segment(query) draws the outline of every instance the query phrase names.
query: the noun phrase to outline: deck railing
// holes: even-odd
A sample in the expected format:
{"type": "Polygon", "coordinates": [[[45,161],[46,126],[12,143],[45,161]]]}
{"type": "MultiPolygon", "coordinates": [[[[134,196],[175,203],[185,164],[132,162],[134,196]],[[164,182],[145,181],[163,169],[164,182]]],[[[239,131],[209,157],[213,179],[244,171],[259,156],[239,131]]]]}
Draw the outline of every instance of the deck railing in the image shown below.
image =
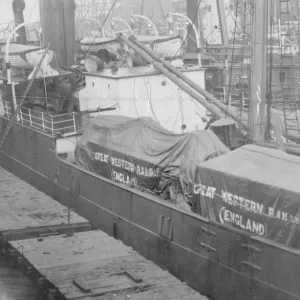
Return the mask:
{"type": "Polygon", "coordinates": [[[240,92],[233,92],[235,91],[228,93],[228,92],[225,87],[221,87],[223,88],[214,88],[213,92],[212,93],[214,97],[224,103],[232,106],[236,106],[242,108],[248,108],[249,102],[249,93],[247,92],[238,93],[240,92]]]}
{"type": "MultiPolygon", "coordinates": [[[[77,132],[76,123],[76,113],[74,112],[63,114],[56,115],[52,115],[47,113],[36,111],[28,108],[22,107],[18,116],[18,121],[23,124],[31,126],[54,135],[60,134],[61,135],[69,135],[77,132]]],[[[8,119],[10,119],[13,113],[12,107],[10,103],[6,101],[0,100],[0,115],[8,119]]]]}

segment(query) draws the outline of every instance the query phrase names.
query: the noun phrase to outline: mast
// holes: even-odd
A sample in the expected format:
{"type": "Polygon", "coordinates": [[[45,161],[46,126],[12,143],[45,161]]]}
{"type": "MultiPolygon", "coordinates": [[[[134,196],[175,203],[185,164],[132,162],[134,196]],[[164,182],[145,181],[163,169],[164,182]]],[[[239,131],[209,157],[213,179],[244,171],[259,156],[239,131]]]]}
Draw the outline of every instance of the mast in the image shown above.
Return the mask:
{"type": "Polygon", "coordinates": [[[250,133],[249,138],[250,142],[263,143],[265,138],[266,118],[266,83],[267,61],[267,47],[268,13],[268,0],[253,0],[253,7],[254,9],[252,25],[252,62],[250,88],[249,117],[249,121],[250,133]]]}
{"type": "Polygon", "coordinates": [[[222,39],[222,43],[225,47],[229,47],[228,29],[227,28],[226,18],[224,6],[224,0],[216,0],[217,7],[219,20],[220,30],[222,39]]]}
{"type": "Polygon", "coordinates": [[[39,0],[40,13],[41,23],[43,38],[43,45],[45,46],[51,41],[51,50],[55,51],[56,56],[57,64],[61,66],[69,66],[74,65],[76,61],[75,48],[75,0],[39,0]]]}

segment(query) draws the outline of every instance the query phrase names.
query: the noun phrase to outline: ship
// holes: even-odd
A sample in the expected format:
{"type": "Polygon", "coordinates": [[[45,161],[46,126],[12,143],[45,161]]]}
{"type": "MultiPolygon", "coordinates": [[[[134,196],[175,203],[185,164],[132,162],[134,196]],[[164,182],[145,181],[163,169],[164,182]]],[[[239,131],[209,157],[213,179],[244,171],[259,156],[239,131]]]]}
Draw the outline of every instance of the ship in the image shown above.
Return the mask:
{"type": "MultiPolygon", "coordinates": [[[[178,278],[212,299],[299,299],[300,291],[297,281],[299,251],[290,234],[297,232],[297,187],[285,180],[277,181],[280,186],[279,193],[293,195],[294,206],[290,206],[289,215],[283,209],[290,205],[291,197],[283,198],[282,207],[272,214],[265,215],[261,202],[263,197],[273,189],[276,181],[257,174],[260,170],[254,162],[260,162],[270,173],[290,172],[294,185],[299,158],[270,148],[281,148],[288,152],[299,154],[299,146],[283,140],[279,131],[273,128],[278,144],[265,143],[265,133],[262,129],[263,109],[257,114],[257,84],[264,91],[264,61],[257,59],[253,65],[254,79],[251,91],[254,103],[249,110],[253,115],[250,131],[235,108],[225,105],[205,90],[205,69],[200,66],[177,68],[140,42],[136,37],[118,34],[117,41],[134,51],[147,66],[123,68],[116,66],[102,70],[95,59],[96,71],[84,72],[84,82],[75,96],[69,94],[74,91],[70,82],[74,77],[75,41],[69,43],[70,35],[64,36],[64,43],[44,29],[54,28],[54,23],[68,32],[74,30],[74,1],[51,1],[40,1],[43,27],[43,40],[46,44],[52,39],[53,52],[62,44],[70,47],[64,52],[57,51],[57,57],[73,68],[59,71],[59,75],[35,78],[49,49],[47,47],[32,76],[28,79],[28,74],[6,76],[2,74],[3,88],[6,92],[2,99],[0,154],[1,166],[18,176],[64,205],[71,207],[93,225],[133,248],[145,257],[166,268],[178,278]],[[156,132],[175,137],[179,135],[192,136],[195,129],[203,130],[208,124],[202,112],[208,112],[219,120],[211,124],[211,137],[219,136],[224,152],[194,166],[198,180],[186,185],[192,189],[192,211],[188,211],[137,184],[136,186],[119,175],[117,180],[112,173],[99,174],[91,167],[92,163],[104,163],[108,154],[100,151],[86,165],[77,163],[79,144],[89,153],[89,139],[96,136],[87,131],[92,128],[117,138],[127,130],[123,118],[121,124],[108,126],[102,119],[115,120],[119,114],[130,123],[146,116],[156,120],[163,128],[154,128],[156,132]],[[49,103],[38,103],[37,95],[30,96],[30,88],[33,84],[38,92],[46,84],[52,87],[53,103],[57,90],[65,93],[61,100],[67,105],[52,105],[55,113],[48,113],[49,103]],[[236,127],[243,137],[246,130],[250,132],[249,142],[256,144],[229,151],[237,147],[232,141],[232,133],[236,127]],[[250,187],[250,181],[259,192],[262,185],[265,191],[259,195],[243,195],[240,186],[250,187]],[[175,117],[180,111],[188,117],[177,122],[175,117]],[[222,189],[224,184],[228,184],[227,196],[222,198],[222,189]],[[47,18],[50,10],[65,11],[47,18]],[[245,162],[248,168],[253,167],[253,174],[242,169],[245,162]],[[272,232],[265,234],[271,218],[272,232]],[[179,98],[184,103],[193,103],[181,109],[179,98]],[[148,85],[152,85],[152,98],[149,95],[148,85]],[[155,111],[151,99],[160,107],[155,111]],[[46,110],[32,109],[38,105],[46,110]],[[26,100],[26,107],[20,105],[26,100]],[[281,161],[280,166],[276,165],[277,160],[281,161]],[[161,113],[155,117],[157,110],[161,113]],[[234,163],[240,164],[233,168],[234,163]],[[16,95],[15,83],[18,90],[16,95]]],[[[120,143],[108,151],[117,158],[115,167],[132,169],[124,157],[118,157],[118,152],[122,154],[120,143]]],[[[262,0],[253,1],[255,8],[253,12],[257,18],[265,11],[266,5],[262,0]]],[[[265,50],[264,43],[256,42],[252,54],[261,59],[265,50]]],[[[280,200],[278,194],[274,193],[268,197],[270,208],[280,200]]],[[[187,1],[190,10],[196,12],[198,1],[187,1]]],[[[265,18],[259,18],[257,26],[266,27],[265,18]]],[[[149,166],[143,172],[137,175],[153,174],[149,166]]],[[[140,159],[132,150],[131,159],[140,159]]],[[[10,69],[9,58],[5,66],[10,69]]],[[[206,145],[216,145],[209,140],[206,145]]],[[[100,145],[97,139],[92,143],[100,145]]]]}

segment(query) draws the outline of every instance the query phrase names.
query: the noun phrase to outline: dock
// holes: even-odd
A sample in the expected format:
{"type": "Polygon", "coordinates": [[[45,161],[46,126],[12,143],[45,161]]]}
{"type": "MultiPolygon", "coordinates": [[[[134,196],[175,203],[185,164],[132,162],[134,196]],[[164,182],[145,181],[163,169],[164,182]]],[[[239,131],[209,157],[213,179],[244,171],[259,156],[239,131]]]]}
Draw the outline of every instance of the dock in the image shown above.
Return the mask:
{"type": "Polygon", "coordinates": [[[139,300],[177,300],[181,299],[200,300],[208,300],[206,298],[173,276],[167,271],[144,258],[129,247],[100,230],[92,230],[88,221],[8,172],[0,168],[0,248],[1,252],[0,267],[0,299],[19,300],[35,299],[96,300],[122,300],[126,299],[139,300]]]}
{"type": "Polygon", "coordinates": [[[38,235],[51,235],[71,231],[90,230],[90,225],[88,221],[72,211],[70,211],[64,206],[20,179],[2,168],[0,168],[0,244],[15,239],[21,239],[38,235]]]}
{"type": "Polygon", "coordinates": [[[34,277],[41,280],[40,284],[44,287],[44,292],[51,291],[52,299],[81,300],[105,300],[112,299],[121,300],[125,299],[138,300],[180,300],[184,299],[197,300],[204,300],[205,298],[169,273],[153,263],[147,260],[121,242],[100,231],[94,231],[75,233],[71,238],[64,235],[49,237],[41,241],[34,239],[9,242],[11,249],[18,249],[18,255],[22,255],[24,261],[31,264],[36,273],[34,277]]]}
{"type": "MultiPolygon", "coordinates": [[[[16,268],[13,260],[7,260],[5,254],[7,251],[8,241],[17,240],[32,237],[43,237],[76,231],[90,230],[91,227],[88,221],[71,211],[69,216],[70,222],[70,226],[68,223],[68,209],[12,174],[0,167],[0,247],[1,251],[0,262],[0,300],[31,300],[35,299],[36,289],[29,277],[24,274],[19,268],[16,268]]],[[[9,255],[14,256],[13,251],[9,255]]]]}

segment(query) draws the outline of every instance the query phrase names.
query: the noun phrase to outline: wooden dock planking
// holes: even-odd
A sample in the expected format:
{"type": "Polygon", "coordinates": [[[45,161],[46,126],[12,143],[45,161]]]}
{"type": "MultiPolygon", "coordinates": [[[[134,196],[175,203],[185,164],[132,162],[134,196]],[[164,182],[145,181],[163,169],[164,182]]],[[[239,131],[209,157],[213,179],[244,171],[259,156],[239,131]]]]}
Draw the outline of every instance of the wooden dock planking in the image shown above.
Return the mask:
{"type": "MultiPolygon", "coordinates": [[[[158,300],[179,299],[203,300],[207,299],[151,262],[146,260],[130,248],[101,231],[91,231],[81,232],[89,229],[89,222],[71,211],[71,224],[75,232],[72,236],[58,235],[58,232],[67,232],[61,229],[67,224],[68,212],[66,208],[10,173],[0,167],[0,245],[4,243],[8,244],[10,249],[14,249],[17,253],[12,260],[22,255],[26,260],[18,262],[27,270],[28,264],[32,266],[35,273],[32,280],[42,277],[46,280],[47,291],[55,285],[64,299],[77,300],[124,300],[127,294],[132,299],[158,300]],[[40,238],[41,233],[47,236],[40,238]],[[53,235],[53,230],[57,232],[53,235]]],[[[0,299],[19,300],[34,299],[35,291],[28,278],[24,277],[21,272],[8,266],[2,266],[0,260],[0,299]]]]}
{"type": "Polygon", "coordinates": [[[70,237],[63,235],[48,237],[41,241],[37,239],[32,239],[8,242],[11,248],[18,249],[20,255],[23,250],[23,255],[28,262],[37,270],[39,276],[44,277],[51,286],[55,286],[64,299],[73,300],[106,300],[110,299],[109,295],[115,295],[115,300],[120,299],[124,300],[126,295],[130,295],[130,299],[156,300],[181,299],[202,300],[207,299],[153,263],[143,258],[139,254],[120,242],[107,235],[101,231],[79,232],[70,237]]]}
{"type": "MultiPolygon", "coordinates": [[[[63,224],[66,228],[68,221],[68,209],[54,200],[17,177],[0,167],[0,231],[1,235],[10,234],[10,239],[14,239],[12,232],[19,238],[23,235],[26,236],[22,231],[31,231],[32,236],[38,232],[51,233],[48,229],[50,227],[55,229],[60,228],[63,224]]],[[[80,227],[88,227],[88,221],[72,211],[70,213],[70,223],[75,231],[80,230],[80,227]]]]}
{"type": "MultiPolygon", "coordinates": [[[[0,244],[1,252],[6,250],[7,242],[11,240],[22,239],[32,237],[44,236],[68,232],[69,229],[73,232],[88,230],[90,229],[90,225],[88,221],[73,212],[70,213],[70,227],[68,227],[68,210],[60,204],[12,174],[0,167],[0,244]]],[[[0,300],[30,300],[35,299],[36,291],[29,278],[25,276],[23,272],[17,268],[12,267],[12,263],[18,258],[16,257],[12,260],[8,260],[7,257],[0,256],[0,300]]]]}

